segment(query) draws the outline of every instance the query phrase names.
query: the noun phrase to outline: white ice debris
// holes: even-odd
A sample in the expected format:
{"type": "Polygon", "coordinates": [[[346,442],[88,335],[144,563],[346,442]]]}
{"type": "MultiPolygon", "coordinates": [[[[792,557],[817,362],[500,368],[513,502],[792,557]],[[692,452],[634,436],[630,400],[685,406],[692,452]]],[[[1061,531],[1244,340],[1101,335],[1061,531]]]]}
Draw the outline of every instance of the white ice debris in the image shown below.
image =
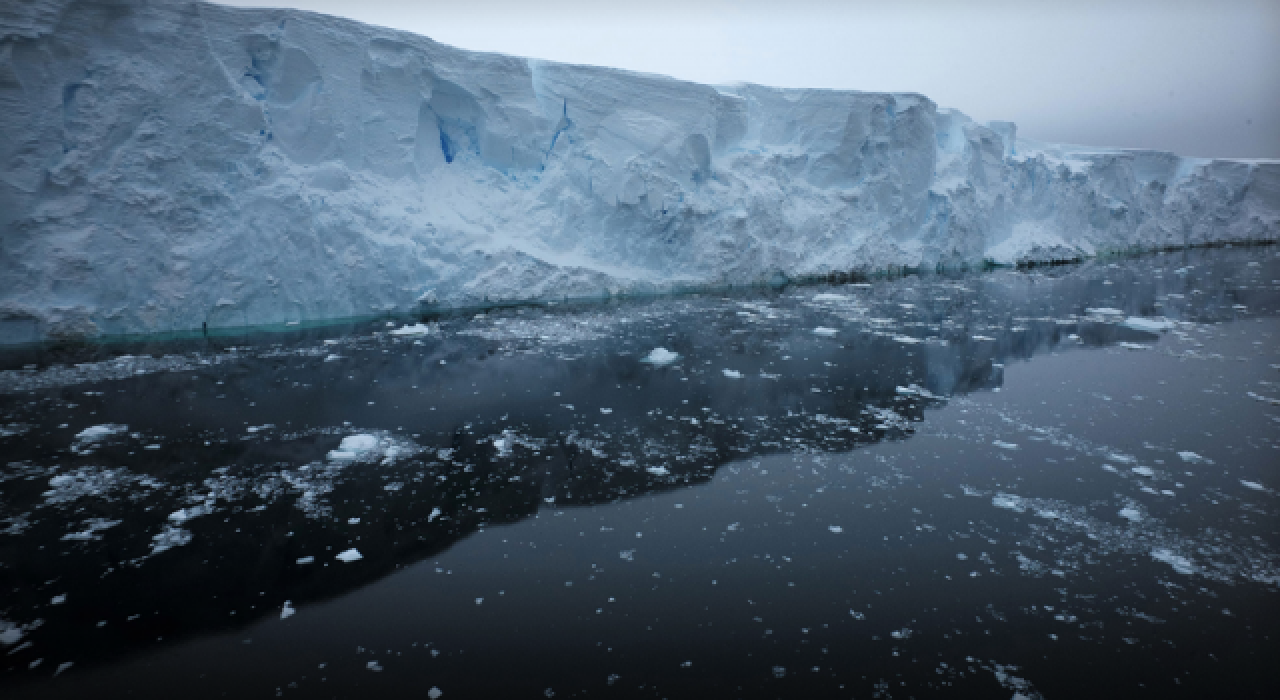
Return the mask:
{"type": "Polygon", "coordinates": [[[437,687],[433,686],[428,692],[428,698],[431,700],[438,700],[444,693],[437,687]]]}
{"type": "Polygon", "coordinates": [[[1178,573],[1186,575],[1190,575],[1196,573],[1196,567],[1189,559],[1180,555],[1169,549],[1163,548],[1155,548],[1150,551],[1151,558],[1169,565],[1178,573]]]}
{"type": "Polygon", "coordinates": [[[1175,325],[1173,322],[1162,318],[1150,318],[1130,317],[1121,324],[1131,329],[1151,333],[1160,333],[1172,329],[1175,325]]]}
{"type": "Polygon", "coordinates": [[[316,557],[312,556],[305,556],[297,559],[296,562],[297,565],[308,565],[314,563],[316,557]]]}
{"type": "Polygon", "coordinates": [[[1150,345],[1128,342],[1119,342],[1118,346],[1125,349],[1134,350],[1145,350],[1150,348],[1150,345]]]}
{"type": "Polygon", "coordinates": [[[656,366],[663,366],[672,364],[680,358],[679,353],[673,352],[661,347],[656,347],[647,354],[641,361],[656,366]]]}
{"type": "Polygon", "coordinates": [[[659,477],[668,476],[670,472],[667,468],[659,466],[649,467],[644,470],[651,475],[659,477]]]}
{"type": "Polygon", "coordinates": [[[340,553],[335,556],[336,559],[345,563],[349,563],[357,561],[363,558],[361,553],[355,548],[350,548],[340,553]]]}
{"type": "Polygon", "coordinates": [[[835,525],[831,525],[827,527],[829,531],[834,534],[842,534],[843,530],[842,526],[835,525]]]}
{"type": "Polygon", "coordinates": [[[286,600],[283,604],[281,611],[280,619],[286,619],[292,616],[296,613],[296,609],[292,606],[291,601],[286,600]]]}
{"type": "Polygon", "coordinates": [[[83,455],[91,453],[99,444],[108,438],[128,433],[128,426],[120,424],[104,424],[86,428],[75,436],[71,449],[75,453],[83,455]]]}
{"type": "Polygon", "coordinates": [[[346,462],[369,458],[379,446],[378,435],[347,435],[338,446],[338,449],[329,450],[329,458],[336,462],[346,462]]]}
{"type": "Polygon", "coordinates": [[[1176,455],[1185,462],[1191,463],[1210,462],[1212,461],[1194,452],[1188,451],[1179,451],[1176,455]]]}
{"type": "Polygon", "coordinates": [[[419,337],[424,336],[430,333],[430,328],[425,324],[406,325],[400,328],[389,331],[390,335],[402,337],[419,337]]]}
{"type": "Polygon", "coordinates": [[[438,517],[442,516],[442,512],[439,507],[434,507],[428,517],[428,522],[431,522],[438,517]]]}
{"type": "Polygon", "coordinates": [[[1257,482],[1246,480],[1241,479],[1240,482],[1241,484],[1250,489],[1260,491],[1265,491],[1268,489],[1262,484],[1257,482]]]}
{"type": "Polygon", "coordinates": [[[190,532],[181,528],[166,524],[163,527],[161,532],[153,536],[151,548],[151,555],[155,555],[166,551],[175,547],[186,545],[191,541],[192,537],[190,532]]]}
{"type": "Polygon", "coordinates": [[[996,440],[991,443],[996,447],[1007,450],[1014,450],[1018,449],[1018,445],[1014,443],[1011,443],[999,440],[996,440]]]}
{"type": "Polygon", "coordinates": [[[1112,320],[1120,318],[1124,316],[1123,311],[1117,309],[1106,307],[1101,307],[1097,308],[1089,308],[1085,309],[1085,314],[1091,316],[1096,316],[1112,320]]]}
{"type": "Polygon", "coordinates": [[[980,123],[917,94],[774,88],[751,84],[711,86],[652,75],[461,50],[421,37],[315,13],[280,12],[179,1],[128,4],[127,38],[103,30],[102,17],[114,17],[115,0],[25,0],[0,20],[23,49],[3,53],[3,74],[16,89],[0,111],[0,132],[17,155],[5,162],[4,222],[29,242],[0,257],[0,304],[24,322],[0,324],[1,341],[43,334],[62,336],[260,324],[412,312],[422,305],[593,298],[698,285],[806,277],[851,269],[1074,260],[1098,251],[1278,238],[1280,162],[1183,158],[1155,151],[1076,147],[1019,139],[1011,122],[980,123]],[[61,244],[67,231],[84,232],[73,247],[61,244]],[[82,79],[17,80],[34,74],[82,79]]]}
{"type": "Polygon", "coordinates": [[[1118,512],[1119,516],[1131,522],[1140,522],[1143,518],[1141,511],[1133,507],[1125,507],[1118,512]]]}
{"type": "Polygon", "coordinates": [[[1156,475],[1152,468],[1143,466],[1139,466],[1131,468],[1131,472],[1139,476],[1146,478],[1152,478],[1156,475]]]}
{"type": "Polygon", "coordinates": [[[741,379],[743,375],[739,371],[731,369],[722,369],[723,376],[727,378],[734,379],[741,379]]]}
{"type": "Polygon", "coordinates": [[[813,334],[826,337],[834,337],[839,332],[835,329],[821,326],[813,329],[813,334]]]}

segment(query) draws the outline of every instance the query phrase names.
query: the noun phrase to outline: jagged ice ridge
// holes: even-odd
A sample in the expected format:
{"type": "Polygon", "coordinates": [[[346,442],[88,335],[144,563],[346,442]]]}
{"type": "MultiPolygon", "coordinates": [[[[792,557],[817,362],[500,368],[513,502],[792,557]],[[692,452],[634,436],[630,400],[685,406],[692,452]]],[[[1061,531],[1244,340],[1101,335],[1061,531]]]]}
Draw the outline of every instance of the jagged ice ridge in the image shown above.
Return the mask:
{"type": "Polygon", "coordinates": [[[981,124],[918,95],[700,85],[659,76],[459,50],[412,34],[302,11],[231,8],[181,0],[29,0],[0,6],[0,343],[56,336],[130,333],[366,316],[427,306],[665,291],[700,285],[738,284],[850,271],[1073,259],[1102,252],[1221,242],[1275,241],[1280,231],[1280,161],[1198,160],[1160,152],[1073,147],[1018,140],[1012,122],[981,124]]]}

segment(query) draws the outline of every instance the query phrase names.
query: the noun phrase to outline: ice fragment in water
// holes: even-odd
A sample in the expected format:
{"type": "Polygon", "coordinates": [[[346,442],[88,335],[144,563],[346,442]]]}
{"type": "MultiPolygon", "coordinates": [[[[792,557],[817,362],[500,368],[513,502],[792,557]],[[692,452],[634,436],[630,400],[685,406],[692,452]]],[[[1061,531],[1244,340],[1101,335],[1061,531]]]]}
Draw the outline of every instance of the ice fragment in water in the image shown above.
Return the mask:
{"type": "Polygon", "coordinates": [[[832,533],[839,534],[843,532],[842,526],[832,525],[828,526],[828,530],[832,533]]]}
{"type": "Polygon", "coordinates": [[[1188,559],[1175,553],[1171,550],[1162,548],[1157,548],[1150,551],[1150,556],[1157,561],[1168,564],[1178,573],[1188,575],[1195,573],[1196,569],[1192,562],[1188,559]]]}
{"type": "Polygon", "coordinates": [[[1151,468],[1143,466],[1134,467],[1130,470],[1136,475],[1147,478],[1152,478],[1155,474],[1151,468]]]}
{"type": "Polygon", "coordinates": [[[1152,333],[1158,333],[1172,329],[1174,327],[1174,323],[1165,319],[1153,318],[1144,318],[1132,317],[1125,320],[1121,325],[1135,330],[1152,333]]]}
{"type": "Polygon", "coordinates": [[[1117,309],[1105,307],[1100,307],[1098,308],[1089,308],[1085,309],[1085,313],[1092,316],[1113,317],[1123,317],[1123,312],[1117,309]]]}
{"type": "Polygon", "coordinates": [[[338,560],[347,563],[357,561],[363,558],[361,553],[355,548],[351,548],[340,553],[334,557],[338,560]]]}
{"type": "Polygon", "coordinates": [[[1250,489],[1259,491],[1263,491],[1267,490],[1265,486],[1257,482],[1250,481],[1241,479],[1240,482],[1241,484],[1250,489]]]}
{"type": "Polygon", "coordinates": [[[722,370],[723,375],[727,378],[734,379],[739,379],[743,376],[740,371],[729,369],[722,370]]]}
{"type": "Polygon", "coordinates": [[[654,476],[666,476],[670,474],[669,470],[664,467],[650,467],[646,468],[646,472],[654,476]]]}
{"type": "Polygon", "coordinates": [[[442,511],[438,507],[434,507],[428,517],[428,522],[431,522],[442,514],[442,511]]]}
{"type": "Polygon", "coordinates": [[[1194,452],[1188,451],[1181,451],[1176,454],[1185,462],[1191,463],[1208,462],[1210,461],[1194,452]]]}
{"type": "Polygon", "coordinates": [[[388,332],[394,336],[408,337],[415,336],[422,336],[427,335],[430,331],[429,327],[424,324],[416,324],[414,325],[406,325],[398,329],[393,330],[388,332]]]}
{"type": "Polygon", "coordinates": [[[291,601],[286,600],[282,607],[280,619],[287,619],[296,613],[296,609],[291,606],[291,601]]]}
{"type": "Polygon", "coordinates": [[[680,356],[678,353],[670,351],[661,347],[656,347],[648,353],[648,355],[640,361],[657,366],[663,366],[671,364],[678,360],[680,356]]]}
{"type": "Polygon", "coordinates": [[[1118,515],[1132,522],[1137,522],[1143,519],[1143,517],[1140,511],[1131,507],[1122,508],[1118,513],[1118,515]]]}
{"type": "Polygon", "coordinates": [[[375,672],[381,672],[383,669],[378,661],[368,661],[365,667],[369,670],[375,672]]]}
{"type": "Polygon", "coordinates": [[[51,600],[51,605],[59,605],[65,603],[68,595],[64,593],[59,595],[53,596],[51,600]]]}
{"type": "Polygon", "coordinates": [[[1018,448],[1017,444],[996,440],[992,444],[997,447],[1003,449],[1010,450],[1014,450],[1018,448]]]}
{"type": "Polygon", "coordinates": [[[359,459],[366,456],[377,448],[378,440],[376,436],[365,434],[358,434],[344,437],[338,448],[329,452],[327,456],[330,460],[339,461],[349,461],[359,459]]]}
{"type": "Polygon", "coordinates": [[[1143,344],[1127,342],[1119,342],[1119,347],[1132,350],[1142,350],[1149,349],[1151,346],[1143,344]]]}
{"type": "Polygon", "coordinates": [[[314,556],[306,556],[297,559],[296,562],[297,565],[306,565],[314,563],[315,560],[314,556]]]}
{"type": "Polygon", "coordinates": [[[833,337],[837,334],[837,330],[832,328],[824,327],[816,327],[813,331],[813,333],[820,336],[829,337],[833,337]]]}
{"type": "Polygon", "coordinates": [[[992,498],[992,505],[1001,508],[1015,511],[1016,512],[1024,512],[1025,508],[1020,497],[1004,494],[998,494],[992,498]]]}
{"type": "Polygon", "coordinates": [[[438,700],[444,693],[437,687],[433,686],[428,692],[428,697],[431,700],[438,700]]]}

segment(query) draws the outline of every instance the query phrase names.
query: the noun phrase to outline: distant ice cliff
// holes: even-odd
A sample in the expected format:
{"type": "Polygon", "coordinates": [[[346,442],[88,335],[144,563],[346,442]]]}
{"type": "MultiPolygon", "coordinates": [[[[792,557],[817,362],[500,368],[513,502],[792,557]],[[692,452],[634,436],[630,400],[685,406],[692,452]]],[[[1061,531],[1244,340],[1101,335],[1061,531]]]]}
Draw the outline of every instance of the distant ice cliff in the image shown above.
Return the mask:
{"type": "Polygon", "coordinates": [[[1160,152],[1093,149],[1019,141],[1012,123],[978,124],[919,95],[700,85],[652,75],[458,50],[415,35],[301,11],[232,8],[178,0],[24,0],[0,5],[0,340],[14,343],[48,336],[157,331],[349,317],[481,301],[595,296],[862,270],[1069,259],[1111,250],[1280,238],[1280,162],[1187,159],[1160,152]]]}

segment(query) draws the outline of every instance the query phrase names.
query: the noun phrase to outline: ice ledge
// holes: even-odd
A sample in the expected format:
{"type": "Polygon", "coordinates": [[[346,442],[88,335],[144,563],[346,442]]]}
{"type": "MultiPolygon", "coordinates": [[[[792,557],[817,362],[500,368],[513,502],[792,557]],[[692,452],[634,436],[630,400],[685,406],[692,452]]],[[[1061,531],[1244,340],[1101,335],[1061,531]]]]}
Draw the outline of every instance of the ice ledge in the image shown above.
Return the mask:
{"type": "Polygon", "coordinates": [[[291,323],[409,311],[420,306],[640,293],[890,268],[1026,263],[1110,252],[1280,238],[1280,161],[1180,159],[1176,154],[1035,143],[1018,138],[1012,122],[979,124],[920,95],[783,89],[747,84],[712,87],[644,74],[457,50],[415,35],[294,10],[241,9],[189,2],[34,0],[0,6],[0,228],[0,343],[42,338],[291,323]]]}

